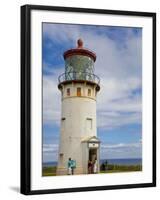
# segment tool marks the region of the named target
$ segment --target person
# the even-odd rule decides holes
[[[76,167],[76,161],[71,159],[70,157],[68,160],[68,175],[73,175],[74,174],[74,170]]]
[[[71,174],[74,175],[74,170],[76,167],[76,161],[75,160],[71,160]]]
[[[103,163],[102,162],[101,169],[103,171],[107,170],[106,169],[106,165]]]
[[[93,169],[93,173],[97,173],[98,171],[98,166],[97,159],[95,159]]]
[[[92,172],[92,163],[90,159],[88,162],[88,173],[91,174]]]
[[[72,173],[72,167],[71,169],[72,161],[70,157],[68,160],[68,175],[71,175]]]

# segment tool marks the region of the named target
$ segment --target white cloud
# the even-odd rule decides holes
[[[57,161],[58,153],[58,144],[52,144],[54,143],[50,144],[45,144],[44,142],[43,147],[43,162],[46,162]]]
[[[133,148],[131,147],[136,148],[137,148],[141,147],[141,143],[137,142],[138,143],[125,143],[111,144],[102,144],[101,147],[102,148],[106,149],[104,148],[111,149],[124,148],[128,147],[126,148]]]
[[[57,84],[58,86],[58,77],[60,73],[61,75],[61,70],[53,70],[53,72],[49,72],[52,74],[50,75],[43,75],[43,119],[45,124],[55,124],[59,125],[60,121],[61,109],[61,93],[58,89]]]
[[[141,158],[142,156],[142,143],[140,142],[136,142],[138,143],[125,143],[109,144],[101,144],[101,159],[122,158]]]
[[[74,25],[68,25],[66,29],[66,25],[62,24],[55,25],[51,24],[44,24],[43,27],[43,31],[44,35],[48,37],[58,43],[61,44],[66,42],[66,43],[70,42],[71,46],[68,48],[73,48],[74,41],[78,40],[77,39],[77,38],[81,37],[81,31],[79,27],[76,27],[75,29]]]
[[[43,144],[43,152],[57,152],[58,148],[58,144]]]

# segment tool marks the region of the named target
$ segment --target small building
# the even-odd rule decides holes
[[[78,44],[77,48],[67,50],[64,54],[65,66],[65,73],[59,76],[58,88],[61,92],[61,121],[60,136],[58,158],[57,175],[67,175],[68,171],[67,163],[69,158],[76,161],[76,167],[73,174],[88,174],[88,165],[89,159],[93,164],[97,159],[98,172],[99,170],[99,161],[100,142],[97,137],[96,116],[96,104],[97,94],[100,89],[100,79],[94,73],[94,63],[96,60],[96,54],[93,52],[83,47],[83,42],[80,38],[77,42]]]
[[[99,139],[95,136],[91,136],[83,140],[82,141],[82,152],[83,164],[82,162],[83,170],[83,174],[87,174],[88,172],[88,163],[89,159],[93,164],[96,159],[97,161],[97,172],[99,172],[100,168],[99,160],[100,156],[99,153],[100,153],[99,151],[100,143]]]

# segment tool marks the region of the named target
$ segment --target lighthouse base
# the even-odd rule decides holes
[[[68,168],[62,167],[57,167],[56,175],[68,175]],[[80,174],[84,174],[84,171],[82,167],[76,167],[73,172],[74,175],[78,174],[76,175]]]

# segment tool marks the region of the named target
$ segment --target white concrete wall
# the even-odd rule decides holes
[[[81,141],[85,138],[92,136],[96,136],[97,132],[96,131],[96,101],[95,88],[91,85],[86,85],[83,83],[78,83],[74,84],[68,84],[64,86],[63,85],[62,94],[62,106],[61,125],[60,142],[59,149],[59,153],[63,154],[63,160],[61,163],[59,157],[58,165],[58,169],[57,173],[60,174],[65,174],[67,166],[68,158],[71,157],[71,158],[76,160],[77,167],[75,171],[75,173],[83,173],[82,156],[82,145]],[[92,120],[92,125],[91,129],[86,127],[86,123],[87,118]],[[77,87],[81,87],[82,95],[83,96],[78,97],[77,94]],[[88,97],[88,88],[92,89],[91,90],[92,96]],[[67,91],[66,93],[67,88],[70,88],[70,96],[67,96]]]

